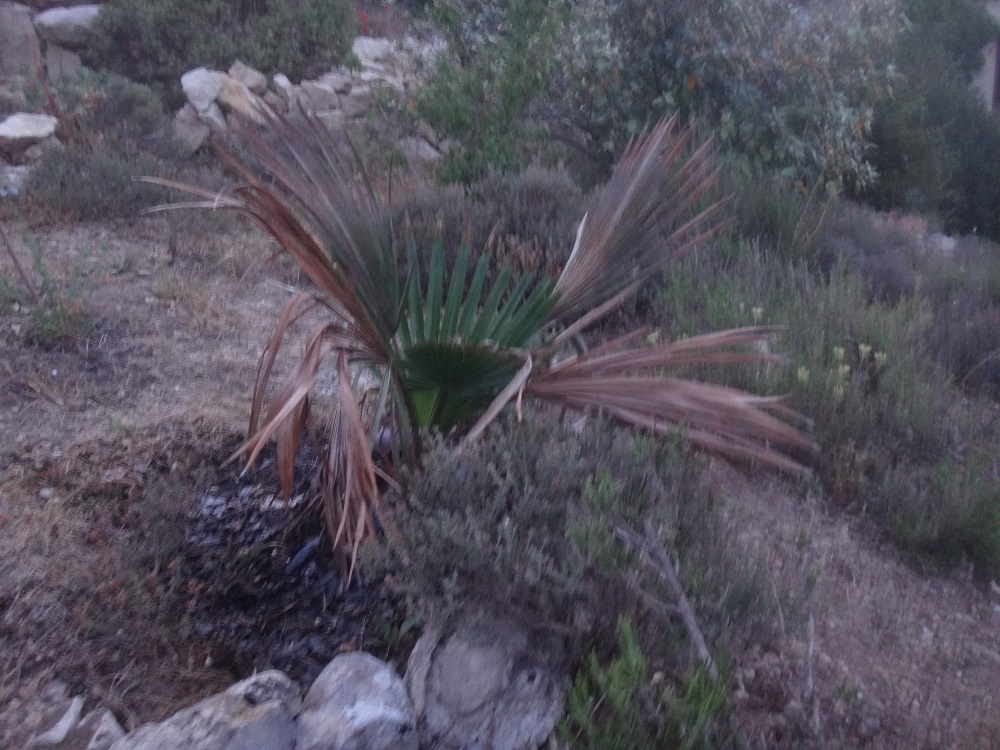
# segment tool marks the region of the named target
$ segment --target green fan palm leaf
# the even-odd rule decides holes
[[[290,493],[295,454],[303,431],[312,419],[309,394],[324,360],[335,358],[339,398],[327,424],[327,450],[323,460],[323,518],[336,548],[350,569],[362,537],[374,533],[379,494],[370,452],[377,432],[388,422],[403,456],[416,456],[421,428],[467,428],[465,441],[476,439],[508,402],[524,395],[582,411],[602,411],[623,423],[658,434],[682,432],[693,444],[720,455],[796,473],[806,472],[796,456],[808,453],[813,444],[799,428],[800,418],[780,401],[682,377],[694,367],[762,361],[748,346],[775,332],[764,328],[725,331],[676,342],[647,345],[645,330],[634,331],[576,357],[553,362],[563,343],[620,305],[631,294],[718,230],[723,202],[709,200],[718,172],[709,143],[692,150],[692,130],[680,130],[676,118],[660,123],[630,142],[593,211],[582,219],[571,255],[558,279],[515,277],[509,267],[500,269],[488,290],[490,260],[461,249],[449,275],[441,246],[433,249],[426,274],[421,274],[415,247],[402,258],[393,240],[388,215],[356,160],[342,154],[325,128],[312,116],[301,121],[266,113],[270,138],[248,129],[243,142],[258,168],[226,155],[244,182],[222,195],[162,180],[156,182],[187,191],[201,200],[174,206],[224,208],[245,213],[271,234],[314,286],[310,294],[298,296],[285,308],[264,351],[252,399],[249,436],[240,453],[251,462],[271,439],[277,440],[281,489]],[[320,307],[330,316],[308,339],[305,354],[269,399],[267,394],[286,335],[306,312]],[[382,378],[375,404],[352,391],[351,376],[364,366]]]

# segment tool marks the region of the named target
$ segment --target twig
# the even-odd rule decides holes
[[[813,672],[815,640],[815,628],[813,615],[810,613],[808,625],[808,638],[806,696],[812,703],[812,727],[814,736],[817,740],[821,738],[821,732],[822,728],[820,714],[819,699],[815,692],[814,677]]]
[[[643,588],[634,575],[627,575],[623,577],[627,587],[634,594],[649,608],[668,618],[673,618],[682,615],[679,607],[668,604],[658,599]]]
[[[665,550],[656,540],[648,523],[645,536],[641,536],[633,530],[621,524],[614,524],[613,533],[619,540],[639,553],[648,566],[668,585],[676,600],[679,613],[700,660],[706,665],[710,678],[716,682],[719,678],[718,671],[677,573]]]
[[[16,269],[22,280],[32,300],[37,305],[39,301],[39,297],[29,277],[19,261],[5,228],[0,223],[0,235],[2,235],[4,243],[11,257]]]

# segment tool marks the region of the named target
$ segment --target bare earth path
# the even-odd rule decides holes
[[[136,554],[153,555],[183,520],[183,504],[214,475],[240,439],[259,350],[295,276],[288,268],[263,264],[270,246],[253,232],[182,232],[170,251],[171,224],[159,219],[125,226],[85,226],[39,232],[33,237],[55,282],[76,290],[97,326],[94,336],[49,350],[25,340],[28,318],[14,309],[0,309],[0,747],[17,748],[43,717],[38,699],[55,678],[87,698],[87,708],[106,704],[129,726],[163,716],[240,676],[177,623],[166,567],[153,581],[134,576]],[[1000,591],[962,575],[922,575],[866,531],[863,520],[840,517],[819,499],[766,479],[748,479],[719,466],[710,477],[726,501],[727,517],[742,552],[761,563],[788,605],[781,639],[735,656],[734,701],[752,747],[1000,748]],[[18,284],[10,259],[0,252],[0,275]],[[16,241],[22,259],[30,259],[30,248]]]

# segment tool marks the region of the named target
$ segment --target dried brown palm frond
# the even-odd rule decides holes
[[[694,134],[690,127],[678,133],[678,121],[676,115],[644,132],[630,142],[602,192],[597,206],[581,223],[574,248],[556,286],[560,298],[552,316],[568,324],[654,276],[716,232],[724,224],[717,219],[724,202],[718,201],[706,207],[702,205],[716,183],[719,169],[714,159],[710,140],[687,155]]]
[[[782,398],[757,396],[731,388],[671,376],[668,371],[683,367],[767,361],[774,358],[749,352],[730,351],[730,347],[753,343],[774,334],[775,328],[748,328],[725,331],[663,344],[636,345],[644,331],[628,334],[586,354],[571,358],[533,376],[525,385],[525,393],[543,400],[582,411],[599,411],[623,423],[659,434],[682,434],[694,445],[715,454],[742,461],[759,462],[800,476],[809,472],[793,455],[809,453],[814,447],[810,438],[793,424],[802,418],[784,405]]]

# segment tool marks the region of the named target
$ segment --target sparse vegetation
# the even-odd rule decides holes
[[[344,592],[332,567],[311,583],[332,623],[350,597],[398,595],[410,610],[400,623],[388,611],[338,645],[364,648],[374,637],[401,664],[419,623],[491,607],[568,637],[575,674],[559,741],[574,748],[876,746],[884,736],[861,737],[865,711],[906,721],[887,684],[994,685],[967,656],[953,662],[942,637],[995,649],[975,610],[1000,566],[1000,248],[981,237],[997,236],[1000,130],[964,85],[993,26],[977,1],[852,0],[805,17],[800,3],[606,0],[407,2],[444,26],[453,54],[412,101],[383,106],[397,120],[359,153],[374,153],[425,118],[453,145],[437,175],[442,185],[392,184],[390,205],[358,164],[322,147],[328,134],[314,122],[277,118],[272,132],[234,147],[244,166],[237,189],[219,192],[223,178],[177,163],[165,108],[179,103],[178,75],[202,63],[225,69],[237,57],[268,72],[306,75],[345,57],[352,19],[396,34],[399,17],[378,2],[112,1],[103,13],[93,60],[142,82],[103,71],[22,92],[35,109],[59,110],[61,147],[46,151],[21,198],[3,198],[4,213],[37,224],[133,217],[183,182],[199,182],[206,202],[252,215],[273,237],[240,233],[218,213],[132,229],[147,245],[116,246],[92,268],[75,246],[56,262],[26,235],[1,261],[0,362],[0,496],[0,527],[52,571],[0,588],[5,659],[0,690],[41,668],[18,655],[18,637],[36,659],[47,627],[103,649],[86,673],[125,706],[141,681],[116,659],[163,660],[174,673],[226,658],[225,678],[248,670],[198,618],[211,609],[212,571],[184,569],[190,501],[240,438],[185,434],[179,460],[166,436],[141,456],[131,446],[153,438],[142,422],[151,403],[177,417],[253,381],[250,434],[241,456],[269,456],[267,476],[323,510],[282,539],[254,537],[250,523],[212,555],[229,582],[212,595],[231,600],[229,586],[268,607],[257,573],[286,571],[285,553],[324,555],[318,536],[324,524],[348,580],[356,551],[362,585]],[[675,567],[709,651],[698,653],[669,587],[615,531],[621,525],[648,533]],[[799,474],[802,481],[754,485],[709,461],[699,447],[736,459],[751,470],[769,463]],[[780,531],[738,505],[746,486],[780,494],[790,519]],[[847,590],[877,592],[858,606],[875,639],[840,657],[851,624]],[[281,311],[254,382],[254,338],[278,308],[269,291],[307,289]],[[952,733],[979,731],[959,703],[926,706]],[[78,427],[114,436],[87,461],[71,449]],[[933,627],[935,663],[913,662],[908,639]],[[22,616],[47,586],[57,591],[53,622]],[[690,119],[690,129],[661,125],[621,152],[652,120],[675,111]],[[908,600],[919,587],[948,591],[912,619]],[[774,718],[747,743],[741,735],[756,710]],[[923,217],[877,213],[843,196],[874,206],[926,212]],[[840,620],[814,640],[812,617],[821,629],[830,604]],[[278,240],[285,265],[262,268]],[[858,661],[877,662],[878,678],[858,675]],[[720,160],[692,147],[714,137]],[[394,178],[398,154],[375,156]],[[8,517],[7,495],[18,498],[21,516]],[[980,235],[943,238],[937,227]],[[881,609],[900,582],[913,584]],[[286,356],[302,340],[304,357]]]

